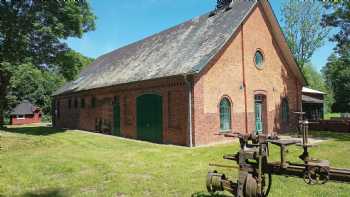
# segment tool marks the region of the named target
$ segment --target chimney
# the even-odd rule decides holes
[[[226,11],[231,9],[231,7],[230,6],[233,1],[234,0],[217,0],[217,2],[216,9],[209,14],[209,17],[215,16],[219,10],[223,10]]]
[[[232,0],[217,0],[216,10],[217,9],[225,9],[229,8],[229,7],[232,2]]]

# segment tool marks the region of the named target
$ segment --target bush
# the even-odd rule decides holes
[[[10,123],[10,116],[6,115],[5,114],[4,121],[4,125],[9,125]]]
[[[43,113],[42,120],[41,122],[50,123],[52,122],[52,116],[50,115],[44,114]]]

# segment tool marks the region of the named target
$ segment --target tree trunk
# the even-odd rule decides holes
[[[2,127],[4,123],[4,117],[3,119],[4,115],[5,109],[6,100],[6,96],[5,96],[6,94],[2,92],[1,94],[0,92],[0,127]],[[0,88],[0,89],[4,89],[2,88]]]
[[[6,96],[4,96],[4,93],[0,93],[0,127],[3,126],[4,122],[3,116],[4,117],[5,106],[6,100]]]
[[[7,103],[6,96],[8,91],[8,87],[10,83],[11,74],[9,68],[9,64],[5,63],[0,63],[0,126],[4,124],[4,120],[3,119],[5,111],[7,107]]]

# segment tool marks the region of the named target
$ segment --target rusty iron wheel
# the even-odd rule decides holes
[[[308,184],[312,185],[319,184],[324,184],[328,182],[330,178],[329,175],[329,171],[327,168],[318,166],[310,166],[306,172],[305,171],[304,177],[304,181]]]

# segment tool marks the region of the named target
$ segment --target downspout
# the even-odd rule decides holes
[[[245,133],[248,133],[248,111],[247,94],[247,88],[245,72],[245,68],[244,51],[244,38],[243,23],[241,26],[241,39],[242,57],[242,74],[244,91],[244,95],[245,113]]]
[[[188,89],[188,137],[189,141],[188,143],[189,147],[193,147],[193,143],[192,126],[192,88],[193,86],[191,81],[188,77],[190,76],[186,74],[184,74],[184,79]]]

